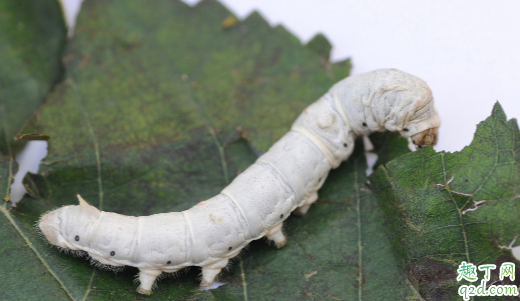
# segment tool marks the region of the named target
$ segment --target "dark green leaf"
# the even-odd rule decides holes
[[[25,123],[41,104],[55,82],[59,79],[62,70],[60,61],[66,37],[66,29],[59,2],[55,0],[0,0],[0,152],[7,154],[9,146],[14,143],[13,139]]]
[[[428,300],[460,300],[456,289],[464,283],[456,281],[458,267],[462,261],[475,264],[497,264],[493,280],[497,280],[499,267],[503,261],[519,263],[508,248],[520,232],[520,133],[516,120],[507,121],[502,109],[497,102],[490,117],[478,125],[473,142],[461,151],[453,153],[436,152],[430,147],[401,157],[379,168],[371,177],[371,182],[388,222],[388,228],[396,254],[411,283],[418,287],[422,296]],[[516,285],[520,282],[517,268]],[[492,296],[482,298],[486,300],[493,300]],[[484,272],[478,272],[481,280]],[[500,300],[506,297],[496,297]]]
[[[0,275],[2,279],[0,283],[0,300],[35,300],[39,295],[57,299],[66,297],[66,294],[52,275],[48,273],[41,259],[45,255],[36,253],[33,245],[35,228],[31,224],[21,222],[10,212],[10,190],[13,177],[17,167],[14,161],[14,137],[28,119],[41,104],[54,83],[59,78],[61,71],[60,60],[66,36],[65,26],[59,3],[53,0],[32,1],[28,0],[0,0],[0,196]],[[39,281],[30,281],[37,276]]]
[[[328,61],[329,60],[330,52],[332,48],[332,46],[326,37],[322,34],[318,34],[312,38],[307,44],[306,47],[310,49],[320,55],[324,60],[324,61]]]

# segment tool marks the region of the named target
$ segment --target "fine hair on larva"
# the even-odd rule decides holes
[[[337,83],[319,99],[304,110],[293,124],[290,130],[253,164],[236,177],[221,193],[184,211],[136,217],[101,211],[89,204],[78,194],[79,205],[66,206],[43,214],[37,224],[49,243],[75,256],[88,254],[91,264],[97,267],[114,271],[122,269],[126,265],[138,268],[139,293],[150,295],[157,279],[163,273],[176,273],[190,266],[202,267],[201,286],[211,286],[223,268],[253,240],[265,237],[280,249],[288,242],[283,232],[283,221],[292,214],[303,215],[318,198],[317,190],[323,185],[330,170],[337,167],[352,154],[356,137],[378,131],[395,131],[408,138],[419,148],[426,145],[436,145],[440,120],[434,105],[432,92],[425,82],[417,77],[395,69],[381,69],[345,78]]]

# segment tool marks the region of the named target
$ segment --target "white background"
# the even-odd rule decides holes
[[[470,143],[477,124],[490,115],[493,104],[499,100],[509,118],[518,118],[520,114],[520,33],[520,1],[445,0],[427,1],[405,0],[382,1],[324,0],[220,0],[241,19],[257,9],[273,26],[281,23],[305,43],[318,33],[323,33],[333,43],[332,60],[336,61],[351,57],[354,66],[353,74],[360,73],[380,68],[397,68],[417,76],[427,81],[434,94],[436,105],[443,123],[440,132],[440,140],[435,150],[457,151]],[[68,23],[72,25],[82,0],[62,0]],[[18,192],[12,191],[14,201],[23,190],[19,185],[24,170],[37,171],[37,165],[19,157],[21,173],[16,177]],[[44,156],[41,142],[30,143],[29,148],[41,149],[38,155],[29,150],[20,156],[38,160]],[[195,4],[199,0],[186,0],[190,4]]]

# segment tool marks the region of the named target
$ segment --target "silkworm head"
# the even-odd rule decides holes
[[[62,212],[65,207],[49,212],[43,215],[38,222],[38,226],[44,235],[48,242],[59,247],[68,248],[68,245],[62,234],[60,229],[62,222],[61,218]]]
[[[80,201],[80,205],[74,206],[67,206],[54,210],[43,215],[38,222],[38,226],[48,241],[52,244],[59,247],[74,250],[83,250],[82,245],[86,239],[81,240],[81,237],[86,238],[85,234],[89,233],[87,228],[95,222],[100,214],[100,211],[86,202],[78,194],[78,198]]]
[[[432,146],[436,145],[438,138],[438,128],[432,128],[423,131],[411,136],[412,143],[416,145],[418,149],[424,146],[428,145]]]

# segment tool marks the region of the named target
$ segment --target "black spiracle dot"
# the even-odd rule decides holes
[[[167,261],[168,266],[170,263],[171,265],[171,261]]]
[[[228,250],[231,251],[232,249],[232,247],[229,247]]]
[[[409,130],[410,129],[404,128],[403,131],[408,132]]]
[[[346,147],[349,145],[346,143],[344,143],[343,146]]]
[[[280,218],[283,218],[285,216],[282,214],[281,213]]]
[[[115,254],[115,251],[111,251],[110,254],[112,256],[116,255]]]
[[[465,179],[465,182],[468,182],[468,179]]]
[[[76,240],[74,241],[79,241],[80,239],[80,238],[77,234],[74,239]]]
[[[367,125],[364,121],[362,124],[365,128]]]

